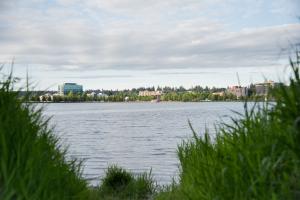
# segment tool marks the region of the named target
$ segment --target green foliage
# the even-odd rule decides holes
[[[107,170],[105,177],[103,178],[102,183],[99,188],[96,195],[103,199],[149,199],[153,195],[155,191],[155,187],[156,187],[150,172],[149,174],[145,173],[135,175],[119,167],[115,166],[110,166]]]
[[[12,84],[14,81],[11,77],[1,82],[0,89],[0,200],[20,199],[41,200],[45,199],[49,200],[77,199],[86,199],[87,195],[87,183],[81,177],[80,164],[74,160],[67,161],[65,157],[65,150],[59,147],[57,138],[53,136],[51,129],[48,128],[48,121],[42,119],[41,110],[29,104],[25,103],[19,97],[19,92],[12,92]]]
[[[176,187],[172,187],[158,195],[158,199],[228,199],[232,200],[237,199],[300,199],[300,193],[300,88],[299,69],[300,57],[298,52],[296,62],[291,62],[294,75],[290,80],[290,86],[281,86],[273,91],[276,103],[271,106],[271,103],[257,104],[251,109],[247,109],[247,104],[245,104],[245,113],[241,115],[241,119],[233,119],[231,124],[226,124],[220,125],[215,138],[210,138],[207,132],[201,137],[197,135],[193,129],[194,136],[192,140],[184,142],[178,147],[178,154],[181,166],[180,169],[180,180]]]
[[[134,178],[133,178],[132,174],[131,174],[123,169],[116,166],[113,166],[108,168],[105,178],[103,179],[102,186],[106,188],[110,189],[113,191],[118,191],[123,190],[123,188],[127,186]]]
[[[179,188],[177,184],[176,184],[174,180],[173,181],[171,185],[165,185],[160,187],[155,195],[154,199],[159,200],[180,200],[185,199],[184,196],[181,195],[178,190]]]

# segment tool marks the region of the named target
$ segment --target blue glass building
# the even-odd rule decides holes
[[[81,85],[79,85],[75,83],[65,83],[63,84],[58,86],[58,90],[60,95],[66,95],[70,93],[71,91],[74,94],[82,94],[83,90],[83,86]]]

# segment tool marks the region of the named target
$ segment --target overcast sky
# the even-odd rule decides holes
[[[0,61],[8,66],[12,59],[15,59],[14,72],[16,76],[24,78],[28,67],[30,80],[36,85],[36,89],[56,89],[58,84],[65,82],[74,82],[83,84],[84,89],[119,89],[146,86],[181,86],[189,87],[195,85],[225,87],[238,84],[237,73],[242,85],[247,85],[251,82],[260,82],[266,78],[275,80],[282,79],[288,75],[286,68],[289,54],[289,50],[292,45],[300,42],[299,0],[146,0],[0,0]]]

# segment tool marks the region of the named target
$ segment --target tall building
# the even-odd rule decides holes
[[[58,91],[60,95],[66,95],[70,93],[71,91],[74,94],[81,94],[83,91],[83,86],[81,85],[75,84],[77,83],[63,83],[63,84],[58,86]]]
[[[265,96],[268,95],[270,88],[274,88],[279,86],[279,83],[277,83],[273,81],[264,81],[266,82],[262,83],[255,84],[255,89],[256,95],[260,96],[264,96],[263,95]]]
[[[232,94],[236,96],[238,98],[242,97],[246,97],[248,94],[248,88],[239,86],[232,86],[227,88],[227,92]]]

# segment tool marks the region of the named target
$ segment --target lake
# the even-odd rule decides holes
[[[192,137],[192,132],[188,124],[188,119],[199,135],[203,134],[205,128],[209,129],[212,135],[215,133],[214,124],[221,121],[229,122],[229,116],[234,116],[233,111],[243,112],[243,103],[239,102],[210,102],[188,103],[172,102],[150,103],[141,103],[55,103],[45,105],[45,116],[52,116],[51,124],[55,126],[55,134],[61,139],[60,141],[64,146],[68,146],[68,156],[84,160],[83,165],[83,175],[89,181],[91,185],[97,185],[103,176],[105,171],[109,165],[116,164],[137,173],[151,170],[156,181],[160,184],[169,184],[173,178],[177,177],[179,166],[179,162],[176,153],[178,145],[183,141]]]

